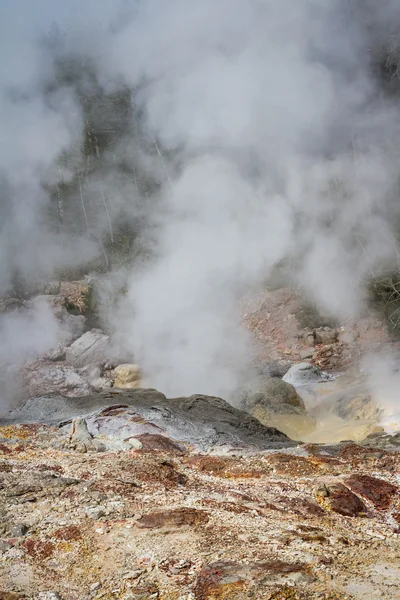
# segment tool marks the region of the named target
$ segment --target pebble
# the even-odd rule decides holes
[[[11,532],[11,537],[22,537],[26,535],[29,530],[28,526],[24,524],[17,524],[12,527]]]
[[[97,583],[93,583],[90,587],[90,591],[93,592],[94,592],[100,589],[102,586],[100,582],[95,582]]]
[[[104,508],[99,506],[100,507],[90,507],[85,510],[86,515],[91,518],[95,520],[97,520],[106,515],[106,511]]]

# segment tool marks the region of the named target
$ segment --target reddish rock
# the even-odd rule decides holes
[[[323,516],[325,512],[322,507],[307,499],[299,498],[294,497],[292,498],[282,496],[277,499],[279,506],[284,507],[285,511],[291,512],[298,515],[302,516],[306,518],[315,517],[319,517]]]
[[[207,512],[191,508],[181,508],[179,509],[155,512],[142,516],[136,523],[137,527],[147,529],[157,529],[165,527],[174,527],[193,526],[207,522],[209,518]]]
[[[187,460],[187,464],[197,470],[217,477],[230,478],[259,478],[267,473],[267,469],[261,467],[248,464],[242,459],[239,460],[232,457],[208,456],[200,455],[191,457]]]
[[[129,596],[132,600],[147,600],[159,598],[159,591],[156,585],[152,584],[137,586],[131,588]]]
[[[344,482],[347,487],[355,493],[370,501],[378,510],[388,509],[394,497],[399,494],[399,489],[394,485],[384,480],[366,475],[356,475],[353,475]]]
[[[277,560],[250,564],[242,564],[231,561],[219,561],[208,565],[202,569],[198,576],[195,588],[195,600],[230,600],[254,597],[250,595],[243,595],[246,589],[263,580],[263,590],[272,584],[285,584],[291,581],[299,579],[310,582],[311,578],[307,566],[301,563],[288,563]]]
[[[0,454],[8,454],[6,455],[12,454],[12,450],[11,447],[5,444],[0,444]]]
[[[177,443],[164,435],[145,433],[134,437],[141,442],[143,447],[141,451],[153,451],[166,452],[174,454],[183,454],[187,451]]]
[[[344,485],[342,483],[338,483],[318,489],[316,493],[316,496],[321,505],[326,508],[344,516],[356,517],[367,512],[367,508],[360,498],[352,492]]]
[[[24,547],[28,555],[35,559],[41,560],[46,559],[53,555],[55,548],[54,544],[49,541],[34,540],[33,538],[29,538],[23,543],[23,547]]]
[[[273,469],[275,473],[281,475],[300,476],[315,475],[321,473],[322,469],[317,464],[313,464],[315,459],[300,457],[282,453],[278,453],[268,457],[267,462]]]
[[[98,415],[98,417],[113,416],[120,415],[118,414],[123,414],[127,411],[125,409],[129,408],[129,406],[125,404],[116,404],[118,405],[114,405],[104,408]]]
[[[174,463],[168,460],[163,460],[157,457],[146,455],[135,455],[135,460],[128,460],[124,459],[118,462],[115,469],[106,472],[101,480],[94,483],[93,488],[102,492],[109,492],[113,491],[116,493],[127,492],[130,487],[140,487],[140,484],[158,484],[163,486],[168,489],[182,485],[187,482],[186,476],[178,471]]]
[[[73,541],[81,539],[82,535],[81,530],[78,526],[72,525],[58,529],[53,532],[53,536],[59,540],[68,541]]]
[[[227,600],[235,598],[237,593],[243,590],[247,587],[249,578],[245,570],[242,570],[240,565],[234,562],[223,561],[219,561],[206,566],[199,574],[195,588],[195,596],[196,600]]]

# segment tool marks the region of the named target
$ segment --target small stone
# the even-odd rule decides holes
[[[305,344],[311,348],[313,348],[315,344],[315,339],[314,334],[308,334],[305,338]],[[313,352],[313,350],[310,351]]]
[[[125,443],[127,447],[132,449],[135,450],[139,450],[143,448],[143,444],[142,443],[139,439],[135,438],[129,438]]]
[[[106,515],[105,510],[103,507],[90,507],[85,510],[86,515],[91,518],[95,520],[97,520]]]
[[[62,598],[58,592],[53,591],[50,591],[46,592],[40,592],[37,597],[37,600],[62,600]]]
[[[97,583],[93,583],[90,587],[90,591],[92,592],[95,592],[101,588],[102,586],[103,585],[99,582],[95,582]]]
[[[13,546],[7,542],[2,540],[0,540],[0,554],[4,554],[10,550]]]
[[[26,535],[29,529],[25,524],[15,524],[11,529],[11,537],[22,537]]]

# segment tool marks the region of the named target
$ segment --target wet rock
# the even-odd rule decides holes
[[[306,362],[302,362],[294,365],[290,368],[288,372],[284,376],[282,380],[294,386],[299,386],[312,383],[329,379],[329,376],[314,365],[310,363]]]
[[[387,481],[366,475],[361,475],[355,474],[344,481],[345,485],[353,492],[368,500],[379,510],[383,510],[389,508],[394,498],[399,495],[399,488]]]
[[[376,401],[369,393],[360,391],[359,388],[355,388],[353,395],[350,395],[351,390],[344,390],[343,396],[339,398],[333,407],[333,412],[338,416],[344,420],[352,420],[356,419],[377,421],[380,417],[381,411],[378,406]]]
[[[66,365],[47,364],[40,361],[34,361],[24,370],[24,376],[29,388],[29,392],[32,397],[43,396],[53,394],[61,394],[68,397],[80,397],[89,394],[91,390],[90,386],[87,381],[70,366]]]
[[[316,498],[323,507],[344,516],[353,517],[367,514],[367,508],[360,498],[341,483],[320,487],[316,492]]]
[[[247,409],[251,409],[255,404],[262,403],[270,405],[283,406],[288,405],[299,408],[304,409],[304,403],[292,385],[280,379],[267,377],[259,377],[252,381],[248,386],[244,395],[244,404]]]
[[[208,522],[208,517],[207,512],[192,508],[182,508],[173,510],[156,512],[142,516],[136,523],[137,527],[145,529],[173,528],[177,528],[187,526],[194,526]]]
[[[303,401],[292,385],[280,379],[270,378],[259,378],[250,383],[249,389],[244,396],[244,407],[248,412],[262,423],[267,426],[275,427],[280,430],[293,439],[300,439],[303,435],[307,434],[315,428],[316,424],[315,419],[306,413]]]
[[[69,364],[77,368],[81,368],[87,365],[92,365],[101,366],[105,364],[111,353],[110,340],[109,336],[105,335],[101,330],[93,329],[91,331],[87,332],[77,339],[74,342],[66,351],[66,359]]]
[[[135,364],[123,364],[116,367],[114,371],[116,377],[114,383],[114,387],[124,389],[133,389],[142,387],[141,380],[141,372],[139,366]]]

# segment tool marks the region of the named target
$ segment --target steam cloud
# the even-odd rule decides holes
[[[15,269],[24,276],[47,276],[55,269],[92,257],[111,221],[122,218],[141,223],[143,235],[150,236],[157,257],[144,269],[134,269],[128,276],[128,291],[111,323],[146,372],[152,385],[169,394],[208,393],[228,397],[235,390],[252,359],[252,344],[241,327],[237,300],[244,290],[266,278],[274,266],[284,259],[294,262],[294,277],[322,308],[341,318],[357,314],[363,302],[363,280],[370,271],[395,257],[395,230],[398,220],[399,103],[390,80],[383,86],[376,58],[389,49],[400,26],[400,7],[396,1],[340,0],[202,0],[151,0],[131,2],[41,2],[3,2],[0,9],[2,60],[0,75],[0,104],[2,108],[0,171],[2,186],[0,237],[0,291],[9,289]],[[91,175],[90,187],[97,198],[106,197],[108,212],[78,213],[79,226],[73,240],[63,232],[55,236],[45,217],[51,201],[45,187],[57,177],[56,163],[63,152],[81,148],[84,119],[75,89],[68,85],[49,92],[58,55],[86,58],[104,89],[111,93],[126,87],[134,91],[134,104],[158,153],[150,155],[134,143],[130,129],[115,151],[102,157],[102,176]],[[133,184],[115,168],[125,161],[142,163],[161,187],[145,202]],[[54,21],[66,33],[65,44],[55,52],[40,42]],[[66,182],[71,175],[66,167],[61,174]]]

